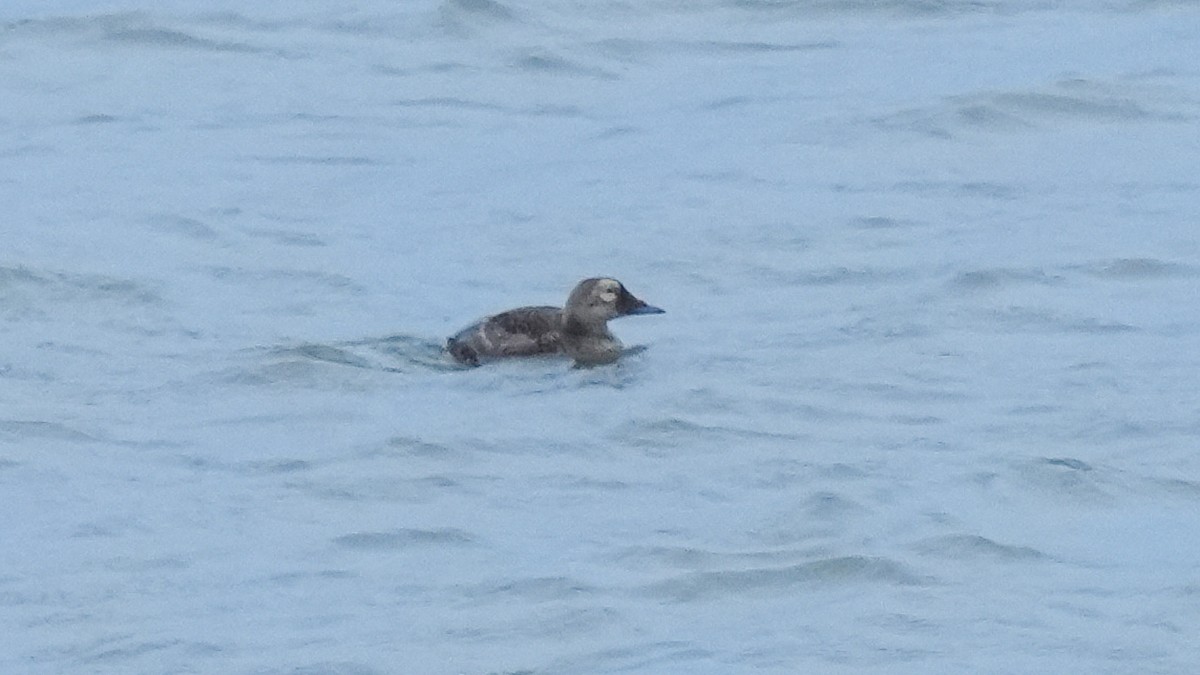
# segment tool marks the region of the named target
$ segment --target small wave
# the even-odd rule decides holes
[[[372,667],[351,661],[320,661],[304,665],[284,669],[261,671],[265,675],[381,675],[388,671],[382,671]]]
[[[784,42],[713,40],[643,40],[628,38],[608,38],[589,43],[589,47],[605,56],[622,60],[627,60],[659,53],[708,54],[715,56],[730,54],[758,54],[802,52],[831,49],[841,46],[840,42],[832,41],[802,42]],[[753,100],[764,100],[759,97]]]
[[[976,535],[947,535],[923,540],[914,545],[915,550],[925,555],[956,559],[966,559],[970,558],[1003,561],[1038,560],[1048,558],[1044,553],[1029,547],[1000,544],[990,539]]]
[[[648,564],[665,566],[675,568],[693,570],[710,566],[713,561],[720,558],[719,554],[692,547],[674,546],[637,546],[621,549],[613,554],[612,559],[630,567],[643,568]]]
[[[990,97],[991,104],[1002,111],[1009,111],[1016,116],[1024,115],[1028,117],[1070,117],[1103,122],[1116,122],[1147,119],[1152,115],[1141,106],[1132,100],[1124,98],[1094,97],[1056,93],[1026,92],[999,93]]]
[[[1011,201],[1019,199],[1026,195],[1028,191],[1026,187],[1016,184],[981,181],[958,182],[948,181],[922,181],[910,180],[896,183],[890,188],[897,191],[914,194],[977,198],[1004,201]]]
[[[472,588],[464,589],[468,596],[476,598],[501,597],[506,600],[515,599],[531,602],[550,602],[573,598],[596,593],[596,588],[578,580],[566,577],[538,577],[479,585]]]
[[[109,27],[104,31],[103,38],[109,41],[148,46],[187,49],[202,51],[253,53],[263,51],[248,44],[198,37],[182,31],[157,27],[120,26]]]
[[[702,667],[688,667],[689,663],[712,660],[714,653],[689,642],[677,641],[635,642],[558,659],[537,670],[494,673],[488,675],[553,675],[594,672],[615,673],[675,673],[698,672],[730,672],[729,668],[706,669]]]
[[[758,276],[773,283],[800,286],[855,286],[893,283],[905,280],[913,276],[909,271],[894,269],[837,267],[804,271],[784,270],[773,267],[763,267],[752,271]]]
[[[931,334],[932,330],[929,326],[910,322],[896,322],[878,317],[868,316],[837,327],[828,335],[814,335],[810,338],[829,344],[848,341],[881,340],[890,342],[900,339],[910,339],[926,337]]]
[[[1183,122],[1194,119],[1197,113],[1192,102],[1171,92],[1135,86],[1125,82],[1110,83],[1084,80],[1068,80],[1042,90],[983,92],[949,98],[941,105],[904,110],[874,118],[868,121],[878,128],[889,131],[905,131],[935,138],[950,139],[963,132],[1019,132],[1042,127],[1078,123],[1109,124],[1141,123],[1150,121]]]
[[[749,41],[727,41],[713,40],[693,43],[676,43],[702,51],[742,53],[764,53],[808,51],[837,48],[841,43],[830,41],[803,43],[780,43]]]
[[[855,229],[872,230],[889,230],[906,229],[924,225],[925,224],[917,221],[881,216],[870,216],[851,219],[848,224]]]
[[[256,387],[297,387],[317,389],[330,389],[363,390],[371,386],[367,380],[348,377],[345,372],[340,373],[334,368],[345,366],[355,367],[359,372],[374,370],[383,371],[387,369],[369,364],[356,364],[349,358],[339,360],[325,355],[315,356],[304,349],[282,349],[273,352],[267,361],[233,368],[219,376],[226,383]]]
[[[546,117],[565,118],[577,118],[585,116],[583,109],[577,106],[567,105],[537,104],[519,107],[505,106],[489,102],[451,97],[426,97],[428,98],[394,100],[391,104],[398,107],[419,109],[424,108],[441,112],[485,113],[540,118]],[[526,223],[532,217],[520,213],[515,220]]]
[[[398,454],[402,456],[433,458],[443,459],[460,457],[464,451],[449,446],[426,441],[416,438],[399,436],[391,438],[386,441],[386,449],[372,451],[371,454]]]
[[[313,463],[307,460],[295,459],[275,459],[271,460],[267,460],[248,462],[245,468],[254,473],[265,474],[291,474],[309,471],[314,468]]]
[[[15,308],[24,308],[35,311],[50,304],[107,302],[130,306],[158,305],[163,301],[158,293],[136,281],[103,275],[68,273],[35,270],[25,266],[5,267],[0,265],[0,304],[11,311]]]
[[[149,218],[147,225],[155,230],[166,234],[175,235],[198,241],[212,241],[219,238],[217,231],[203,221],[189,217],[176,215],[165,214]]]
[[[674,546],[655,545],[626,547],[615,552],[609,557],[613,562],[631,569],[643,570],[649,567],[657,567],[694,572],[726,568],[736,563],[745,565],[782,564],[789,564],[817,555],[811,550],[772,549],[759,551],[737,552],[717,552],[689,546]]]
[[[1152,481],[1155,485],[1168,493],[1192,499],[1200,499],[1200,481],[1196,481],[1178,478],[1159,478]],[[0,463],[0,469],[4,464]]]
[[[278,284],[287,288],[290,295],[299,292],[296,288],[306,285],[326,290],[340,291],[355,295],[361,295],[365,293],[364,289],[350,278],[344,275],[312,270],[282,268],[281,269],[250,270],[223,266],[212,266],[207,269],[208,274],[214,279],[224,282],[249,285]]]
[[[1108,334],[1140,331],[1138,327],[1121,322],[1110,321],[1092,317],[1073,317],[1059,314],[1048,310],[1020,307],[1010,307],[989,312],[990,318],[1002,326],[1014,331],[1049,332],[1066,332],[1088,334]]]
[[[607,607],[583,607],[559,608],[554,606],[527,610],[512,618],[504,618],[504,615],[492,616],[486,621],[448,629],[445,636],[458,644],[466,642],[495,644],[519,642],[523,643],[531,638],[542,640],[552,640],[560,643],[571,636],[583,636],[592,637],[605,628],[617,624],[622,616],[615,610]],[[561,670],[553,668],[497,672],[488,671],[488,675],[545,675],[549,673],[564,673],[595,672],[593,661],[588,668],[569,668]]]
[[[1083,461],[1071,458],[1049,458],[1044,460],[1047,465],[1056,466],[1062,466],[1077,471],[1091,471],[1092,467]]]
[[[753,440],[789,442],[800,440],[800,436],[743,428],[704,425],[676,418],[657,420],[639,420],[631,422],[614,435],[624,442],[629,443],[634,447],[654,448],[675,447],[693,444],[698,440],[720,441],[724,443]]]
[[[617,75],[600,68],[582,65],[574,62],[561,56],[543,51],[538,51],[517,56],[511,64],[517,69],[532,73],[558,74],[576,76],[583,76],[600,79],[613,80],[618,79]]]
[[[181,648],[190,653],[205,652],[215,653],[220,651],[220,646],[210,643],[200,643],[177,639],[150,641],[139,641],[124,638],[116,640],[122,644],[89,655],[84,658],[84,662],[93,663],[107,663],[131,661],[136,658],[163,651],[179,651]]]
[[[265,239],[279,245],[285,246],[308,247],[323,247],[327,245],[325,241],[316,235],[311,233],[280,229],[264,228],[246,228],[242,231],[249,236]]]
[[[999,3],[994,1],[977,0],[965,2],[946,0],[730,0],[732,6],[742,9],[763,12],[789,12],[807,15],[814,14],[824,15],[849,13],[856,15],[866,12],[872,12],[903,15],[926,16],[975,12],[993,12],[997,10]]]
[[[306,359],[361,368],[370,368],[372,364],[368,360],[361,358],[346,350],[332,345],[314,344],[308,344],[295,347],[278,349],[275,353],[281,356],[294,355]]]
[[[968,127],[980,130],[998,132],[1008,132],[1028,130],[1034,128],[1033,124],[1017,115],[1001,110],[994,106],[981,103],[972,103],[968,102],[959,105],[953,114],[957,121]]]
[[[1051,275],[1038,268],[993,268],[960,272],[950,282],[953,287],[966,290],[989,290],[1024,285],[1054,285],[1062,283],[1062,277]]]
[[[52,36],[74,36],[130,45],[209,52],[242,53],[257,53],[265,50],[247,43],[200,36],[176,27],[164,27],[142,12],[126,12],[78,17],[55,17],[44,19],[23,21],[5,26],[10,30]]]
[[[285,155],[249,155],[247,159],[269,165],[303,165],[337,167],[358,167],[363,166],[374,167],[387,165],[386,161],[364,156],[307,155],[289,154]]]
[[[855,501],[833,492],[822,492],[813,495],[806,501],[803,508],[808,518],[823,521],[839,521],[851,516],[863,515],[869,510]]]
[[[121,118],[106,114],[88,114],[76,118],[70,123],[77,125],[107,124],[117,122],[121,120]]]
[[[923,585],[930,582],[902,564],[887,558],[859,556],[848,556],[819,560],[786,567],[692,573],[652,585],[646,591],[653,595],[664,596],[674,601],[685,602],[722,596],[777,591],[799,585],[814,585],[872,583],[899,585]]]
[[[443,0],[436,10],[436,24],[448,35],[456,37],[470,37],[479,32],[484,32],[496,26],[514,25],[521,21],[521,17],[507,5],[496,0]]]
[[[1052,499],[1088,503],[1111,503],[1114,499],[1109,489],[1107,472],[1100,471],[1083,461],[1067,457],[1039,458],[1027,461],[1015,467],[1015,474],[1026,488],[1044,494]]]
[[[454,372],[465,370],[463,366],[453,362],[445,353],[442,341],[407,335],[396,334],[388,337],[345,343],[346,349],[363,350],[386,359],[383,363],[383,370],[390,372],[409,372],[413,371]]]
[[[477,494],[489,484],[494,484],[497,480],[494,476],[438,473],[416,477],[403,477],[387,472],[377,472],[365,477],[350,477],[332,469],[319,476],[313,477],[303,481],[295,480],[289,482],[289,487],[323,500],[355,502],[377,502],[414,504],[428,503],[440,497],[451,495]]]
[[[513,20],[516,16],[510,8],[495,0],[445,0],[442,5],[444,10],[477,17],[481,17],[494,20]]]
[[[1094,262],[1075,266],[1071,268],[1098,278],[1117,280],[1129,280],[1196,277],[1200,273],[1200,269],[1193,265],[1162,261],[1151,258],[1121,258],[1112,260]]]
[[[403,528],[396,530],[381,532],[358,532],[337,537],[332,542],[338,546],[346,548],[366,550],[386,550],[410,548],[419,546],[464,545],[473,544],[476,540],[473,535],[455,528],[429,529]]]
[[[428,108],[469,111],[494,112],[509,112],[508,108],[492,103],[453,97],[427,97],[415,99],[399,99],[392,101],[393,106],[408,108]]]
[[[0,420],[0,440],[20,441],[26,439],[49,439],[58,441],[79,442],[90,442],[100,440],[96,437],[58,423],[52,422],[32,420]]]

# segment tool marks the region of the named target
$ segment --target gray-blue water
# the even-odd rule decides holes
[[[0,673],[531,673],[1195,673],[1200,664],[1200,11],[1195,2],[668,0],[532,0],[180,2],[8,0],[0,12]],[[558,304],[581,277],[610,274],[668,314],[615,321],[614,332],[643,350],[614,366],[580,371],[555,358],[460,370],[439,352],[443,338],[485,314],[523,304]]]

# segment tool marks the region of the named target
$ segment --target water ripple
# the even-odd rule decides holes
[[[820,560],[779,568],[768,568],[692,573],[651,585],[646,592],[680,602],[686,602],[724,596],[778,591],[800,585],[813,585],[857,583],[880,583],[896,585],[924,585],[930,583],[929,579],[918,574],[899,562],[881,557],[847,556]]]
[[[1022,132],[1042,127],[1075,124],[1128,124],[1152,121],[1169,122],[1188,122],[1200,114],[1195,103],[1174,92],[1139,87],[1123,82],[1107,82],[1084,80],[1067,80],[1045,90],[984,92],[952,97],[942,105],[901,111],[871,119],[869,123],[883,130],[912,132],[938,139],[950,139],[963,132],[976,131],[1003,133]]]
[[[351,661],[321,661],[285,669],[261,671],[265,675],[382,675],[387,672],[359,663]]]
[[[1200,274],[1200,266],[1165,261],[1149,258],[1121,258],[1112,260],[1096,262],[1074,266],[1070,268],[1098,278],[1114,280],[1133,280],[1167,278],[1191,278]]]
[[[507,602],[517,600],[539,603],[555,601],[594,594],[598,591],[595,587],[578,580],[566,577],[543,577],[539,578],[530,578],[479,585],[473,588],[463,589],[468,597],[501,599]]]
[[[337,537],[333,541],[336,545],[346,548],[365,550],[389,550],[428,546],[444,546],[448,545],[459,546],[473,544],[476,540],[474,536],[461,530],[452,528],[431,529],[403,528],[395,530],[382,532],[358,532]]]
[[[1114,498],[1107,472],[1096,471],[1088,464],[1078,459],[1058,457],[1033,459],[1014,466],[1014,475],[1024,487],[1056,500],[1065,500],[1086,503],[1112,503]]]
[[[88,442],[100,440],[96,437],[55,422],[32,420],[0,420],[0,440],[15,442],[33,438],[75,442]]]
[[[105,275],[57,272],[33,269],[25,266],[0,266],[0,305],[10,312],[15,308],[35,309],[49,304],[106,302],[129,306],[145,306],[162,304],[162,299],[157,292],[137,281]]]
[[[989,290],[1029,284],[1034,285],[1055,285],[1063,283],[1063,277],[1046,274],[1044,270],[1037,268],[993,268],[961,272],[955,275],[950,284],[954,287],[965,290]]]
[[[145,26],[115,26],[105,29],[104,34],[105,40],[148,46],[187,49],[202,51],[254,53],[262,50],[244,43],[224,41],[198,37],[179,30]]]
[[[1046,554],[1029,547],[1000,544],[990,539],[976,535],[946,535],[922,540],[915,545],[914,549],[924,555],[960,560],[965,559],[983,559],[999,561],[1018,561],[1047,559]]]

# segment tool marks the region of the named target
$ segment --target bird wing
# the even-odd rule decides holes
[[[539,306],[518,308],[495,315],[486,321],[483,328],[486,332],[487,341],[505,356],[518,356],[556,352],[561,350],[561,310],[555,307]]]

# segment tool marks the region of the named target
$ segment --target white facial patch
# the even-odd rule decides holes
[[[605,303],[613,303],[618,299],[620,286],[616,280],[610,279],[603,279],[601,282],[602,289],[598,295],[599,299]]]

